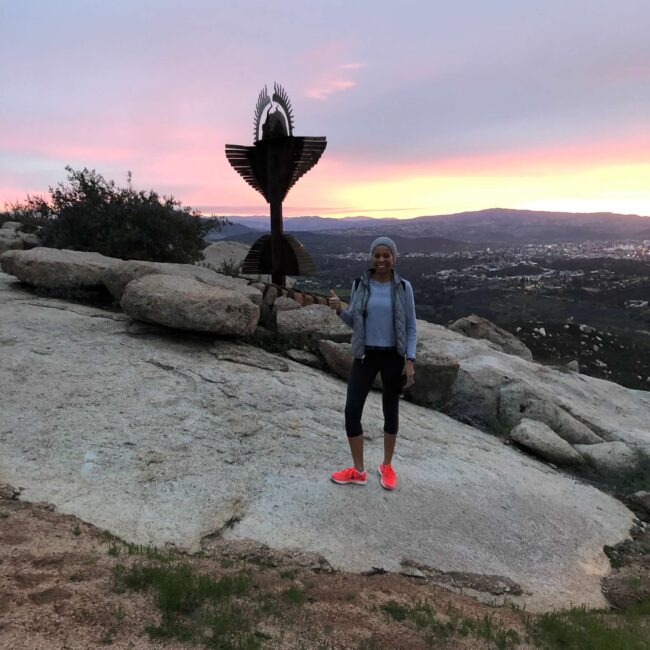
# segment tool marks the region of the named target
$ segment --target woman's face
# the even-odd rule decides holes
[[[393,263],[393,258],[392,253],[389,247],[384,245],[378,245],[373,252],[373,268],[381,274],[388,273],[392,269]]]

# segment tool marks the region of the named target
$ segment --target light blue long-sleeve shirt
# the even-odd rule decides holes
[[[366,346],[389,347],[394,347],[396,343],[393,325],[391,288],[391,282],[380,282],[370,279],[370,294],[365,321],[365,342]],[[406,337],[407,343],[406,354],[407,358],[415,358],[416,348],[416,317],[413,290],[409,281],[403,280],[405,288],[406,300]],[[353,324],[353,315],[349,308],[341,311],[340,316],[343,321],[352,328]],[[349,302],[352,303],[354,292],[354,284]]]

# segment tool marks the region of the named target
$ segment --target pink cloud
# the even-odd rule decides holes
[[[323,100],[328,98],[331,94],[342,91],[355,87],[358,84],[354,81],[347,79],[326,78],[321,80],[315,85],[310,88],[305,92],[307,96],[313,99]]]
[[[344,70],[356,70],[364,68],[367,65],[364,63],[359,63],[347,63],[339,65],[339,69]]]

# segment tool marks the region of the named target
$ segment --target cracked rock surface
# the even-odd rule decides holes
[[[401,483],[395,493],[382,490],[375,474],[381,455],[382,423],[380,394],[370,394],[363,422],[368,436],[366,457],[371,479],[366,487],[334,485],[328,472],[350,464],[342,420],[346,385],[340,380],[287,359],[236,342],[144,328],[135,332],[126,316],[52,299],[36,298],[11,277],[0,273],[0,394],[4,395],[0,419],[0,482],[21,488],[20,499],[46,502],[132,542],[197,550],[206,536],[254,540],[276,549],[293,549],[323,557],[334,568],[363,572],[378,568],[398,572],[405,563],[452,575],[491,576],[508,585],[518,585],[511,599],[535,610],[576,605],[604,606],[599,580],[610,571],[603,547],[626,539],[634,516],[620,502],[508,447],[499,440],[430,409],[403,402],[395,466]]]

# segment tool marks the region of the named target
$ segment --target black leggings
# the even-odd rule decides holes
[[[395,349],[386,350],[366,350],[366,354],[363,360],[355,358],[348,382],[345,415],[346,432],[348,437],[355,437],[363,434],[361,423],[361,418],[366,399],[373,382],[379,371],[383,387],[382,396],[382,402],[384,418],[384,432],[397,435],[399,422],[399,399],[402,389],[402,373],[404,365],[404,358],[397,353]]]

